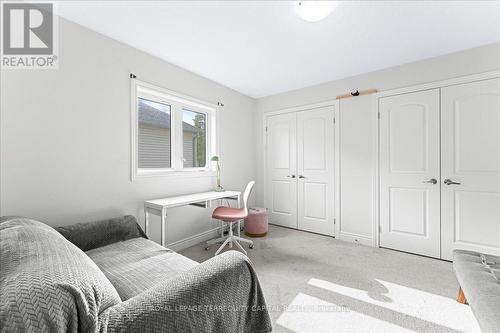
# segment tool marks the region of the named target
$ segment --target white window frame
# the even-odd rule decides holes
[[[135,79],[131,79],[131,179],[134,180],[143,178],[160,177],[199,177],[204,176],[215,177],[215,171],[210,162],[211,157],[217,154],[217,105],[206,102],[159,87],[152,84]],[[138,167],[138,98],[148,99],[152,101],[170,105],[171,127],[170,131],[171,135],[171,168],[161,168],[155,169]],[[187,168],[183,166],[183,119],[183,110],[206,114],[206,157],[207,159],[205,167],[195,167]]]

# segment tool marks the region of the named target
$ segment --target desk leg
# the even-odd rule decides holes
[[[149,221],[149,215],[148,208],[146,207],[144,207],[145,218],[144,231],[146,235],[147,236],[149,237],[148,233]]]
[[[165,246],[165,233],[166,215],[166,208],[163,208],[161,212],[161,245],[164,246]]]

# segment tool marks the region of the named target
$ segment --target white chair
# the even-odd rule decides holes
[[[218,255],[223,248],[228,244],[231,249],[234,243],[242,252],[247,253],[243,248],[239,242],[248,243],[251,249],[254,245],[252,240],[247,239],[240,237],[240,222],[248,216],[248,199],[255,183],[255,181],[250,181],[246,186],[243,197],[243,208],[235,208],[222,206],[218,207],[213,211],[212,218],[216,219],[229,224],[229,231],[228,236],[224,236],[207,242],[206,250],[208,250],[209,246],[223,241],[223,243],[216,252],[215,255]],[[233,226],[236,222],[237,224],[238,235],[233,235]]]

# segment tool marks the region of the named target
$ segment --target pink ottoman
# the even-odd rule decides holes
[[[267,211],[263,208],[249,208],[248,216],[244,219],[245,235],[252,237],[263,237],[267,235],[268,229]]]

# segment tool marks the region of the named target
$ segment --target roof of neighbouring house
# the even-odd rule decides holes
[[[171,125],[171,117],[165,112],[163,112],[146,103],[141,99],[139,99],[139,107],[141,112],[139,112],[139,123],[144,124],[150,125],[156,127],[165,128],[170,129]],[[200,129],[188,123],[183,122],[183,131],[186,131],[195,133],[199,131]]]

